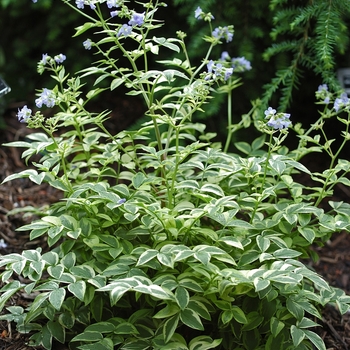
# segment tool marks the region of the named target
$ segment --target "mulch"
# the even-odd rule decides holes
[[[25,249],[34,249],[38,247],[47,248],[45,238],[41,238],[34,241],[29,240],[28,234],[21,232],[15,232],[16,228],[30,222],[34,218],[19,211],[16,215],[7,216],[10,210],[23,208],[29,206],[37,208],[57,201],[60,197],[60,193],[45,184],[39,186],[26,179],[19,179],[0,185],[0,254],[4,255],[10,253],[20,253]],[[319,273],[333,286],[341,289],[350,295],[350,235],[344,232],[334,235],[330,241],[326,243],[324,247],[313,247],[320,257],[318,262],[309,261],[308,265]],[[328,350],[350,350],[350,312],[341,316],[334,306],[327,306],[323,311],[322,327],[318,327],[317,332],[324,340]],[[0,321],[0,350],[29,350],[34,348],[27,345],[29,336],[18,333],[14,325],[5,321]],[[6,127],[0,134],[0,144],[17,140],[22,140],[30,132],[25,125],[18,122],[15,116],[18,107],[24,104],[18,104],[10,107],[6,112],[4,119]],[[0,146],[0,181],[9,175],[23,170],[27,168],[19,149]],[[25,307],[31,302],[24,294],[18,293],[10,300],[9,305],[18,305]],[[350,197],[348,189],[340,188],[336,194],[346,200]],[[58,344],[52,349],[61,350],[67,350],[65,346]],[[117,114],[111,124],[118,124],[118,116]],[[129,114],[135,114],[133,109]],[[126,104],[126,108],[133,108]]]

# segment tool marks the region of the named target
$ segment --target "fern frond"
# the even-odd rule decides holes
[[[300,25],[304,25],[313,18],[317,18],[320,12],[320,6],[315,4],[313,4],[301,9],[300,10],[300,14],[295,17],[294,21],[290,23],[290,25],[291,29],[292,29]]]
[[[281,6],[288,2],[288,0],[271,0],[269,6],[271,10],[274,10],[277,6]]]
[[[299,45],[300,45],[298,40],[295,40],[291,41],[286,41],[276,44],[274,44],[266,50],[263,54],[263,60],[268,61],[271,57],[283,52],[295,52],[299,49]]]
[[[316,56],[320,63],[322,63],[324,69],[327,70],[333,69],[334,65],[335,65],[333,51],[336,44],[337,31],[338,31],[337,21],[339,20],[339,14],[337,10],[330,4],[322,11],[317,19],[315,30],[316,36],[316,44],[314,48]]]

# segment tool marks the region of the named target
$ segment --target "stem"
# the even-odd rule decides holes
[[[348,135],[349,131],[350,117],[350,113],[348,113],[348,120],[344,134],[343,142],[342,143],[335,154],[332,157],[330,153],[331,152],[327,152],[331,157],[331,162],[329,168],[329,170],[333,169],[334,171],[334,164],[338,157],[341,151],[344,147],[346,143],[348,140],[345,135]],[[318,206],[324,198],[324,194],[325,194],[328,183],[331,177],[333,176],[334,172],[332,172],[332,173],[328,175],[325,181],[319,196],[315,203],[315,206]],[[330,187],[332,188],[334,185]]]
[[[259,191],[259,195],[260,195],[256,203],[251,217],[250,222],[252,224],[254,218],[258,208],[261,202],[261,197],[265,183],[266,179],[268,163],[271,156],[271,152],[272,148],[271,146],[272,142],[272,137],[273,133],[270,133],[269,146],[264,168],[264,172],[262,181],[261,186]]]
[[[230,145],[233,132],[232,129],[232,96],[231,89],[228,93],[228,119],[227,123],[228,133],[225,146],[223,151],[225,152],[223,153],[227,153],[229,146]]]

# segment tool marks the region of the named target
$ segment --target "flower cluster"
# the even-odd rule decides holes
[[[127,36],[131,34],[132,30],[133,27],[138,26],[142,26],[144,22],[145,14],[143,13],[138,13],[134,12],[132,16],[128,23],[129,24],[123,24],[120,28],[117,34],[117,37],[123,36]]]
[[[65,55],[61,53],[61,54],[54,56],[54,58],[55,62],[59,64],[66,60],[66,56]]]
[[[46,88],[44,88],[42,92],[39,96],[35,101],[36,106],[41,109],[42,105],[46,105],[47,107],[52,108],[56,103],[55,93],[53,91]]]
[[[38,71],[41,75],[45,69],[46,64],[47,65],[52,65],[50,66],[62,64],[66,59],[66,55],[62,54],[63,53],[54,56],[54,57],[49,56],[46,52],[45,54],[42,54],[42,59],[39,61],[38,66]]]
[[[345,92],[341,94],[339,98],[336,98],[335,102],[334,103],[334,108],[336,112],[338,112],[340,108],[347,107],[349,107],[350,105],[350,101],[346,93]]]
[[[17,117],[19,121],[23,123],[28,121],[28,120],[32,115],[32,110],[25,105],[21,110],[19,108],[18,110]]]
[[[222,63],[216,63],[212,60],[210,60],[207,65],[207,69],[208,71],[206,74],[204,79],[208,81],[210,80],[214,80],[215,81],[219,79],[223,79],[225,81],[231,76],[233,72],[233,68],[229,68],[225,67]]]
[[[231,59],[231,58],[227,51],[223,51],[221,55],[220,61],[226,62],[230,64],[230,65],[233,69],[233,71],[238,72],[243,72],[252,69],[251,64],[245,57],[236,57]]]
[[[99,1],[87,0],[76,0],[75,2],[78,9],[84,9],[85,4],[86,5],[89,5],[92,10],[95,10],[96,8],[96,7],[95,3]],[[107,0],[107,6],[108,8],[119,7],[121,2],[123,2],[120,0]],[[33,2],[36,2],[38,0],[33,0]]]
[[[226,41],[227,43],[231,41],[232,41],[234,33],[233,26],[226,26],[222,27],[220,26],[216,28],[215,28],[212,34],[213,37],[218,40],[222,39],[226,39]]]
[[[210,12],[208,13],[204,13],[202,9],[198,6],[196,10],[195,11],[195,18],[198,19],[203,19],[207,21],[211,21],[210,20],[214,19],[214,17]]]
[[[291,114],[283,113],[277,113],[276,115],[276,110],[271,107],[270,107],[264,112],[265,116],[265,119],[269,119],[267,123],[267,125],[274,128],[275,129],[280,129],[288,128],[291,124],[290,119],[289,121],[290,115]]]
[[[327,84],[321,84],[323,85],[319,85],[318,89],[315,94],[317,99],[324,100],[322,101],[324,104],[328,104],[330,102],[331,94],[328,90],[328,88]]]

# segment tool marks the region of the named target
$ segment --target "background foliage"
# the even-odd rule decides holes
[[[311,120],[317,118],[312,102],[314,91],[320,83],[327,83],[334,89],[340,88],[334,76],[337,68],[350,66],[348,42],[349,2],[340,0],[321,0],[311,3],[305,0],[294,1],[280,0],[256,0],[252,1],[238,0],[229,2],[221,0],[174,0],[167,1],[170,11],[161,10],[167,23],[164,34],[174,35],[176,31],[184,27],[188,28],[189,39],[188,46],[192,59],[201,59],[204,50],[198,36],[191,35],[195,32],[201,34],[204,30],[204,25],[194,28],[193,12],[198,5],[206,11],[215,12],[216,21],[225,24],[234,23],[237,30],[233,41],[214,51],[219,58],[221,48],[234,56],[244,56],[252,62],[253,70],[244,73],[244,88],[238,89],[233,106],[234,115],[239,119],[250,107],[250,101],[262,97],[264,110],[270,100],[270,105],[279,106],[282,112],[290,104],[289,109],[295,115],[307,115]],[[49,52],[53,54],[63,52],[69,57],[76,57],[80,59],[70,60],[68,68],[76,71],[80,68],[85,67],[89,58],[81,53],[83,49],[78,39],[72,39],[73,28],[79,24],[77,14],[70,11],[59,1],[43,0],[34,5],[30,0],[0,0],[0,29],[1,33],[0,52],[0,73],[12,87],[12,92],[5,99],[18,101],[33,93],[36,86],[45,85],[40,79],[46,79],[33,74],[36,64],[42,53]],[[203,117],[212,128],[225,135],[226,111],[222,110],[224,95],[217,95],[216,103],[212,103]],[[215,122],[209,117],[216,115]],[[40,17],[40,21],[32,20]]]

